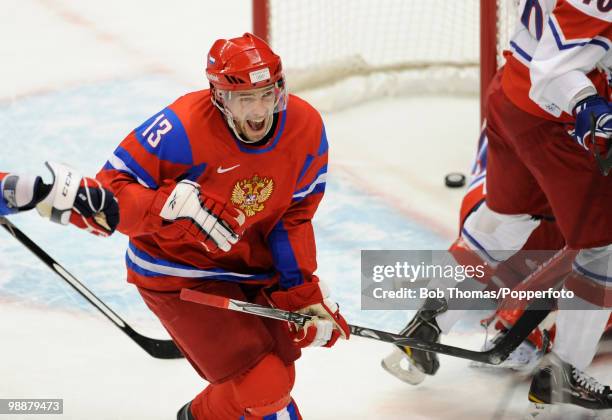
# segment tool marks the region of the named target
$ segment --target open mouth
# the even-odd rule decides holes
[[[257,132],[262,130],[265,126],[265,118],[260,118],[262,119],[252,120],[250,119],[246,121],[249,128],[254,131]]]

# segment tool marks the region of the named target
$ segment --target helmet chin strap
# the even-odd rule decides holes
[[[218,102],[213,94],[211,98],[214,105],[221,111],[225,118],[227,123],[232,130],[234,134],[238,139],[244,143],[249,144],[256,143],[262,139],[252,140],[245,138],[240,134],[238,129],[235,124],[232,114],[225,107],[218,103]],[[272,125],[273,124],[269,123],[269,127],[267,128],[266,132],[262,138],[266,136]]]

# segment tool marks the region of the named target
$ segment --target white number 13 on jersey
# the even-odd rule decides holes
[[[143,132],[142,136],[146,138],[150,146],[154,148],[157,147],[161,140],[163,135],[169,132],[173,128],[170,122],[162,112]]]

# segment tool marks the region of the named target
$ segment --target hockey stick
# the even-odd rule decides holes
[[[484,352],[474,351],[457,347],[445,345],[438,343],[427,342],[384,331],[353,325],[349,325],[351,333],[356,336],[382,341],[396,345],[408,346],[429,352],[434,352],[494,365],[502,363],[509,355],[531,332],[548,314],[549,310],[535,310],[534,307],[539,307],[545,303],[542,299],[533,302],[528,309],[529,316],[524,316],[513,326],[502,340],[491,349]],[[291,322],[303,327],[309,321],[317,317],[309,315],[279,309],[205,293],[189,289],[183,289],[180,296],[182,300],[214,307],[242,312],[264,317]]]
[[[71,286],[77,292],[93,305],[109,320],[135,342],[144,350],[154,358],[163,359],[174,359],[183,357],[180,351],[172,340],[164,340],[147,337],[140,334],[133,329],[118,315],[113,311],[82,283],[78,280],[43,250],[5,217],[0,216],[0,225],[16,239],[34,254],[44,263]]]

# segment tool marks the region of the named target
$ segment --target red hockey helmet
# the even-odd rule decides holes
[[[206,69],[206,75],[211,85],[218,89],[227,90],[245,90],[263,86],[277,82],[283,78],[281,59],[274,53],[266,42],[252,34],[246,33],[241,37],[229,39],[220,39],[215,42],[208,53]]]
[[[280,57],[276,55],[264,41],[249,33],[245,33],[242,37],[217,40],[210,49],[207,59],[206,74],[211,86],[211,101],[224,115],[227,123],[238,139],[246,143],[258,142],[268,135],[273,125],[274,116],[286,109],[287,97]]]

